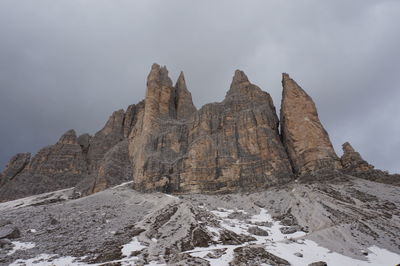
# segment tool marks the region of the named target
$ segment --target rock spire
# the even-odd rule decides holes
[[[322,125],[319,119],[316,107],[312,99],[294,80],[290,78],[285,72],[282,76],[282,85],[283,87],[281,109],[281,127],[282,139],[287,151],[294,170],[298,174],[302,174],[316,171],[324,169],[340,169],[340,163],[329,138],[328,134]]]
[[[345,174],[391,184],[399,184],[399,177],[380,170],[374,170],[348,142],[343,145],[344,155],[338,159],[328,135],[321,123],[313,99],[287,74],[283,74],[282,81],[283,90],[279,121],[273,101],[270,95],[251,82],[242,70],[235,71],[224,101],[207,104],[197,110],[193,102],[182,71],[174,86],[165,66],[153,64],[147,78],[145,99],[137,104],[132,104],[125,110],[121,109],[112,113],[104,127],[92,136],[88,134],[77,136],[74,130],[69,130],[61,136],[57,143],[43,148],[33,157],[28,153],[21,153],[14,156],[0,175],[0,202],[64,188],[75,187],[75,195],[82,196],[94,193],[132,179],[134,189],[144,192],[159,191],[171,193],[223,193],[258,190],[293,181],[296,175],[313,181]]]

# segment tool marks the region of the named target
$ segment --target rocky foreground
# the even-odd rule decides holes
[[[68,189],[0,204],[0,265],[231,265],[327,265],[393,265],[400,262],[400,187],[344,175],[339,175],[327,181],[313,181],[298,179],[283,186],[274,187],[261,192],[241,194],[211,195],[197,194],[176,196],[160,193],[142,193],[132,190],[129,183],[118,186],[83,198],[73,199],[73,189]]]

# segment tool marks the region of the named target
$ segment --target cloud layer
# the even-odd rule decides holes
[[[333,1],[306,0],[302,1],[184,1],[127,1],[48,0],[30,1],[2,0],[0,4],[0,148],[0,169],[14,153],[27,151],[35,152],[42,147],[56,142],[61,134],[72,127],[80,133],[94,133],[100,129],[113,111],[137,102],[144,98],[146,76],[153,61],[167,66],[174,80],[182,69],[197,107],[209,102],[221,101],[227,91],[235,68],[244,70],[252,82],[271,94],[279,111],[281,92],[281,72],[287,72],[311,95],[318,106],[320,117],[340,156],[342,142],[350,141],[363,157],[378,168],[400,173],[400,48],[400,1],[345,0]]]

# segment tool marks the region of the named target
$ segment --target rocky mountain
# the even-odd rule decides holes
[[[197,111],[182,72],[174,86],[168,75],[167,69],[154,63],[148,76],[145,101],[129,106],[126,111],[121,109],[112,114],[103,128],[93,136],[86,134],[77,137],[73,130],[66,132],[55,145],[44,148],[31,158],[31,154],[18,154],[12,158],[1,175],[0,186],[0,202],[65,188],[76,187],[76,196],[89,195],[125,181],[134,180],[133,187],[142,192],[160,191],[172,193],[221,193],[258,190],[289,182],[299,176],[332,176],[340,173],[351,174],[377,181],[399,183],[397,176],[373,169],[348,143],[344,145],[344,154],[341,159],[336,155],[327,133],[320,122],[315,104],[310,96],[287,74],[283,74],[282,83],[283,87],[281,108],[279,121],[271,96],[250,82],[243,71],[235,71],[231,85],[223,102],[207,104]]]
[[[208,104],[197,110],[193,103],[182,72],[174,85],[165,67],[154,64],[147,78],[146,98],[141,102],[114,112],[101,130],[93,136],[86,134],[77,136],[74,130],[67,131],[56,144],[43,148],[35,155],[23,153],[13,156],[0,176],[0,223],[0,265],[122,265],[394,265],[400,262],[400,176],[376,169],[371,165],[347,142],[343,145],[343,156],[337,156],[327,133],[319,119],[316,106],[311,97],[287,74],[282,75],[282,99],[279,119],[270,94],[251,83],[243,71],[236,70],[223,102]]]

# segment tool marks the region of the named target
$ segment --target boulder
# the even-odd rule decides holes
[[[20,237],[20,232],[18,228],[11,226],[4,226],[0,228],[0,239],[15,239]]]
[[[255,226],[253,226],[248,228],[248,232],[251,234],[259,236],[268,236],[268,232],[266,230],[259,228],[261,227]]]
[[[254,265],[261,265],[265,264],[270,265],[292,265],[288,261],[273,254],[266,251],[264,247],[260,245],[256,245],[252,246],[248,245],[248,246],[239,247],[234,249],[234,259],[228,264],[231,266]]]

